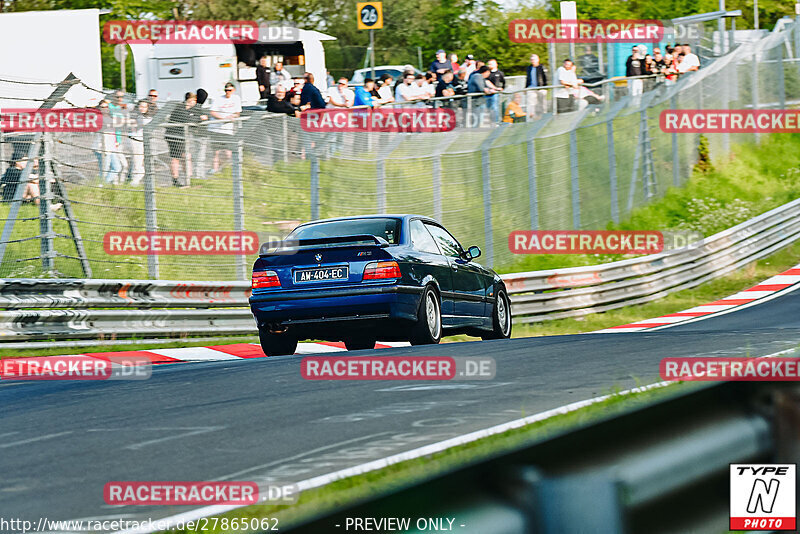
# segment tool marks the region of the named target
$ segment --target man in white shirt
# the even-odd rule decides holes
[[[558,112],[566,112],[573,111],[573,100],[577,95],[577,90],[579,85],[579,81],[573,66],[571,59],[565,59],[562,66],[557,69],[555,79],[555,83],[558,87],[555,91],[555,96],[557,100],[557,104]]]
[[[329,98],[328,107],[333,108],[352,108],[354,104],[355,96],[354,92],[348,88],[348,82],[347,78],[340,78],[338,81],[336,86],[329,88],[328,93]]]
[[[467,74],[465,75],[468,80],[471,75],[477,68],[476,61],[473,56],[474,55],[470,54],[466,56],[464,63],[460,66],[466,69]]]
[[[414,83],[415,79],[415,74],[408,71],[404,73],[403,82],[398,85],[395,94],[395,99],[397,103],[410,102],[418,99],[416,84]]]
[[[689,44],[684,44],[682,45],[684,56],[683,60],[677,67],[678,73],[682,74],[687,72],[699,70],[700,66],[699,58],[691,52],[691,48]]]
[[[226,121],[224,122],[212,122],[208,127],[209,131],[216,137],[215,144],[215,152],[213,162],[213,171],[218,172],[220,164],[220,153],[223,152],[226,158],[230,158],[232,154],[231,149],[231,144],[235,126],[232,120],[240,116],[242,109],[241,100],[239,96],[235,94],[235,86],[229,81],[225,86],[225,91],[224,95],[213,99],[210,110],[210,116],[218,121]]]

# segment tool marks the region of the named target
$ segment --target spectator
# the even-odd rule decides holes
[[[379,100],[380,100],[379,88],[380,84],[380,77],[378,81],[373,81],[372,88],[369,92],[370,94],[373,98],[373,102],[377,103],[375,104],[380,104]]]
[[[123,142],[126,135],[126,131],[128,119],[127,105],[124,101],[124,94],[121,90],[116,90],[112,99],[108,104],[109,117],[111,125],[111,129],[106,138],[105,152],[108,159],[108,171],[106,175],[106,183],[118,184],[128,167],[127,160],[124,155],[125,150]]]
[[[540,58],[536,53],[530,56],[530,64],[526,70],[526,88],[547,86],[548,82],[545,68],[540,63]],[[541,115],[545,109],[547,97],[547,90],[537,90],[529,92],[529,112],[535,116]]]
[[[337,85],[329,88],[328,93],[329,98],[328,103],[328,107],[347,108],[352,108],[354,104],[355,96],[354,92],[348,88],[348,79],[343,77],[338,80]]]
[[[242,109],[241,100],[239,96],[235,94],[235,87],[232,82],[225,83],[224,95],[213,99],[209,114],[215,119],[227,122],[217,122],[209,125],[209,130],[216,136],[215,149],[213,163],[213,172],[217,172],[220,167],[220,153],[229,159],[232,154],[232,147],[231,145],[235,127],[232,120],[240,116]]]
[[[380,99],[380,103],[383,104],[394,102],[394,97],[393,93],[392,84],[393,79],[391,75],[387,73],[385,73],[381,76],[379,84],[378,93]]]
[[[287,98],[289,99],[293,98],[295,94],[301,94],[302,89],[303,85],[303,79],[294,79],[292,87],[287,89],[284,85],[284,89],[286,90]],[[332,85],[328,87],[332,87]]]
[[[577,95],[577,90],[579,83],[571,59],[568,58],[564,60],[562,67],[557,68],[555,84],[559,86],[555,91],[555,95],[557,103],[557,112],[560,113],[575,111],[575,102]]]
[[[312,73],[308,72],[304,76],[304,83],[300,94],[301,110],[312,109],[324,109],[326,104],[318,88],[314,84],[314,77]]]
[[[491,90],[486,84],[486,79],[488,79],[490,74],[490,68],[484,65],[479,69],[475,71],[469,76],[468,85],[468,93],[472,94],[473,93],[489,94]]]
[[[150,89],[149,94],[148,92],[149,108],[153,116],[157,112],[159,107],[158,102],[159,95],[157,89]]]
[[[6,169],[0,181],[0,186],[1,202],[9,202],[13,201],[19,183],[24,169],[27,162],[27,158],[22,158]]]
[[[188,185],[192,172],[192,166],[191,153],[187,153],[186,148],[188,133],[188,128],[180,125],[199,122],[199,115],[191,111],[197,103],[197,97],[196,93],[186,92],[183,105],[175,108],[170,115],[168,121],[171,125],[165,129],[165,139],[168,145],[170,157],[170,168],[173,186],[177,187],[182,185],[179,179],[181,163],[185,159],[186,171],[186,185]]]
[[[530,58],[531,65],[526,68],[526,87],[542,87],[547,85],[547,75],[545,69],[540,63],[540,59],[538,55],[532,54]]]
[[[405,71],[402,82],[397,87],[395,91],[395,99],[398,103],[411,102],[418,99],[418,94],[414,86],[415,76],[413,72]]]
[[[275,94],[269,96],[267,106],[267,111],[275,113],[285,114],[294,117],[299,117],[300,111],[291,103],[291,97],[288,97],[285,88],[280,85],[276,90]],[[301,97],[298,93],[297,98]]]
[[[489,80],[499,91],[503,91],[506,87],[506,83],[504,73],[498,68],[498,64],[496,59],[490,59],[487,63],[487,65],[490,69],[490,73]]]
[[[450,55],[450,61],[452,66],[452,70],[454,73],[458,72],[458,71],[460,67],[458,63],[458,56],[455,52]]]
[[[150,100],[143,99],[138,102],[136,111],[131,120],[132,129],[130,135],[131,142],[132,162],[131,184],[135,186],[140,184],[145,174],[144,163],[144,152],[143,135],[144,126],[148,124],[153,120],[150,114]]]
[[[424,81],[422,85],[424,92],[429,98],[434,98],[436,91],[436,86],[438,75],[431,72],[427,72],[424,76]]]
[[[695,54],[691,52],[691,46],[688,44],[682,44],[682,50],[684,57],[678,69],[678,74],[683,74],[687,72],[695,71],[699,70],[700,66],[699,58]]]
[[[365,106],[374,107],[378,105],[374,102],[372,92],[375,86],[374,81],[370,78],[366,78],[363,86],[357,87],[356,86],[354,98],[354,106]]]
[[[447,70],[452,70],[453,68],[452,62],[448,59],[445,50],[441,49],[436,52],[436,60],[431,63],[429,70],[434,73],[436,78]]]
[[[209,141],[206,129],[195,128],[193,137],[194,141],[193,160],[194,171],[196,177],[206,178],[207,174],[206,167],[206,157],[208,149]],[[198,88],[196,92],[197,98],[197,102],[196,106],[192,108],[193,112],[199,114],[201,121],[208,121],[210,117],[208,110],[210,104],[208,101],[208,92],[202,88]]]
[[[468,80],[471,76],[473,72],[477,69],[475,60],[473,55],[470,54],[465,57],[465,63],[460,66],[466,69],[466,76]]]
[[[628,58],[626,62],[626,77],[632,77],[641,76],[645,73],[644,68],[643,59],[638,46],[632,46],[632,53]],[[642,78],[637,79],[628,80],[628,91],[631,96],[641,95],[643,91],[643,87]]]
[[[508,123],[524,122],[526,118],[526,114],[520,104],[522,97],[522,93],[518,92],[513,95],[512,99],[508,104],[502,121]]]
[[[464,95],[468,94],[468,76],[466,67],[461,67],[458,71],[453,81],[453,88],[456,95]]]
[[[452,70],[446,70],[442,75],[439,80],[436,86],[435,97],[451,97],[455,95],[455,90],[453,84],[454,76]]]
[[[598,57],[594,54],[591,46],[585,46],[584,50],[584,54],[578,57],[578,64],[581,70],[581,76],[585,81],[587,83],[595,83],[600,81],[604,78],[600,70],[600,65]]]
[[[662,54],[660,48],[656,47],[653,52],[653,70],[658,74],[664,74],[667,65],[665,57]]]
[[[27,183],[23,192],[22,199],[23,203],[33,203],[38,206],[40,202],[39,173],[38,175],[39,165],[39,160],[35,157],[32,162],[32,168],[29,174]]]
[[[326,84],[329,88],[330,87],[334,86],[335,82],[334,78],[330,73],[330,72],[326,70]]]
[[[268,98],[271,93],[271,72],[268,66],[268,60],[267,56],[262,56],[259,61],[259,64],[256,68],[256,79],[259,87],[260,99],[265,100]]]
[[[271,86],[277,88],[278,85],[282,84],[287,87],[287,88],[291,86],[292,81],[292,77],[283,67],[283,62],[277,62],[271,74],[270,79]]]

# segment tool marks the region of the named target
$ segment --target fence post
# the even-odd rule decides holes
[[[320,168],[319,159],[315,147],[311,147],[309,152],[310,164],[310,184],[311,220],[316,220],[320,218],[319,191],[319,176]]]
[[[573,128],[570,132],[570,157],[571,191],[572,203],[573,225],[573,229],[580,230],[581,226],[580,199],[579,173],[578,162],[577,137],[577,130]]]
[[[236,140],[236,144],[232,159],[232,182],[234,225],[234,230],[240,234],[245,231],[244,212],[244,197],[242,172],[243,160],[243,140],[240,138]],[[247,273],[245,261],[246,255],[241,254],[236,256],[236,275],[239,280],[247,280]]]
[[[606,123],[607,137],[607,143],[609,167],[610,206],[612,222],[619,223],[618,193],[617,186],[616,159],[614,141],[614,137],[613,118],[609,118]]]
[[[403,141],[408,134],[396,134],[377,155],[376,167],[377,175],[376,185],[377,207],[378,213],[383,213],[386,208],[386,188],[385,190],[386,176],[385,161],[388,157]]]
[[[281,139],[285,140],[284,141],[283,146],[283,161],[288,163],[288,152],[289,154],[288,143],[289,138],[288,135],[288,124],[289,116],[283,113],[282,126],[282,135]]]
[[[759,65],[758,60],[758,54],[757,50],[753,50],[752,55],[752,106],[754,110],[759,110],[759,78],[758,69]],[[755,133],[756,144],[760,142],[760,133]]]
[[[481,156],[483,193],[484,213],[484,233],[486,262],[487,266],[491,267],[494,261],[493,240],[492,203],[491,189],[490,156],[489,150],[495,139],[499,137],[504,131],[508,123],[500,123],[486,138],[480,145]]]
[[[155,198],[155,178],[153,166],[153,157],[152,142],[154,125],[152,120],[149,124],[145,124],[143,130],[143,142],[144,164],[145,175],[143,180],[144,186],[145,219],[146,231],[151,232],[157,231],[156,199]],[[159,279],[159,263],[158,256],[154,254],[148,254],[148,275],[150,279]]]
[[[678,146],[678,134],[674,131],[671,135],[672,155],[673,179],[673,185],[676,187],[680,186],[680,164]],[[673,94],[670,100],[671,108],[673,110],[677,109],[677,94]]]
[[[529,128],[527,134],[527,154],[528,172],[529,204],[530,220],[531,230],[537,230],[539,226],[538,203],[538,191],[535,141],[536,135],[541,131],[552,118],[552,113],[544,113],[543,117]]]
[[[53,156],[53,144],[52,133],[48,132],[44,134],[44,160],[42,165],[40,165],[40,177],[39,181],[40,187],[40,224],[42,267],[44,273],[52,273],[54,269],[53,224],[53,212],[51,209],[53,197],[53,189],[51,186],[50,181],[53,177],[51,164]]]
[[[779,109],[785,109],[786,99],[784,68],[784,41],[781,41],[780,45],[776,47],[778,52],[777,63],[777,80],[779,103]]]
[[[433,154],[432,167],[432,179],[433,195],[434,217],[437,221],[442,221],[442,214],[441,181],[441,153],[437,151]]]

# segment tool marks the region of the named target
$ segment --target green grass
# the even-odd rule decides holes
[[[319,488],[303,492],[297,503],[290,505],[255,505],[235,510],[218,516],[243,519],[262,518],[278,518],[280,528],[287,527],[370,497],[384,495],[418,481],[425,480],[467,464],[528,445],[572,428],[602,420],[701,386],[687,383],[676,383],[664,387],[622,394],[617,390],[608,391],[609,398],[567,413],[559,414],[537,422],[420,458],[405,461],[374,471],[340,480]],[[193,530],[183,529],[177,531],[184,533],[224,533],[221,529],[201,530],[197,528]],[[530,414],[520,412],[519,417],[523,418]]]

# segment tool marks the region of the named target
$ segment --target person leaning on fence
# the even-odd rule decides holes
[[[150,101],[144,98],[138,102],[137,107],[131,117],[130,131],[130,135],[132,158],[132,163],[131,184],[135,186],[140,184],[145,174],[144,163],[144,126],[148,124],[153,120],[150,114]]]
[[[387,104],[395,101],[393,87],[393,78],[389,73],[384,73],[379,80],[377,92],[381,104]]]
[[[567,58],[564,61],[562,66],[557,69],[555,83],[559,86],[555,91],[558,113],[562,113],[575,111],[576,106],[577,90],[579,83],[575,70],[573,70],[573,62]]]
[[[189,124],[199,122],[199,116],[191,111],[196,104],[197,100],[196,94],[189,92],[185,95],[184,103],[173,110],[168,119],[169,126],[165,127],[165,139],[168,145],[170,158],[170,168],[173,186],[177,187],[182,185],[179,178],[181,163],[185,159],[186,171],[186,184],[188,185],[192,170],[191,154],[187,153],[186,148]]]
[[[226,159],[231,159],[235,126],[233,120],[239,117],[242,111],[241,98],[235,94],[235,87],[232,82],[225,83],[224,95],[213,99],[209,114],[217,121],[209,125],[209,130],[212,134],[212,141],[215,149],[213,163],[213,172],[217,172],[220,167],[220,154],[224,155]]]
[[[301,100],[301,110],[312,109],[323,109],[326,107],[326,103],[319,89],[314,84],[314,77],[312,73],[308,72],[304,74],[305,83],[304,83],[300,94]]]
[[[363,86],[356,87],[354,94],[354,106],[360,106],[377,107],[378,103],[373,99],[372,91],[374,88],[374,81],[370,78],[366,78]]]
[[[645,73],[644,56],[642,55],[638,46],[632,46],[632,54],[626,59],[626,77],[636,77],[641,76]],[[641,95],[643,91],[643,83],[641,78],[628,80],[628,91],[629,95],[634,96]]]
[[[526,70],[526,88],[544,87],[548,85],[548,81],[545,68],[540,63],[540,57],[536,54],[530,55],[530,64]],[[539,116],[543,114],[546,108],[547,94],[546,88],[528,92],[528,111],[531,116]]]
[[[269,96],[267,106],[267,112],[283,114],[293,117],[299,117],[300,113],[299,109],[293,105],[284,87],[280,86],[276,90],[275,94]],[[300,95],[299,94],[295,96],[299,99]]]

